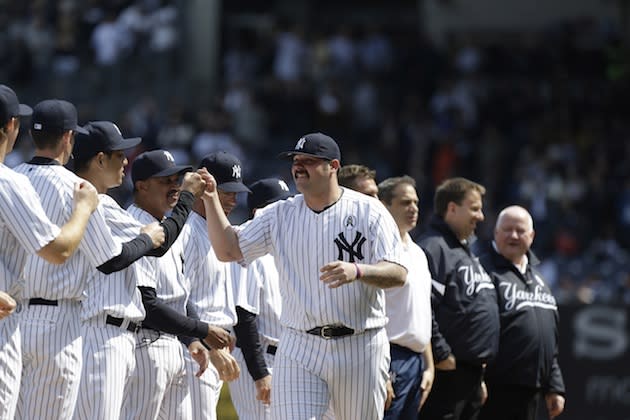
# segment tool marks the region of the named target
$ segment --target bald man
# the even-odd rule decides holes
[[[555,299],[537,267],[540,262],[530,249],[535,235],[532,218],[526,209],[519,206],[510,206],[501,211],[497,219],[493,241],[481,258],[482,264],[491,277],[497,291],[501,329],[498,355],[488,366],[485,378],[488,389],[488,399],[480,414],[481,420],[532,420],[536,418],[537,406],[540,396],[544,397],[550,419],[560,415],[564,408],[564,384],[558,361],[558,312]]]

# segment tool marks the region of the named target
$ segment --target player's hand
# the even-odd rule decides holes
[[[208,333],[204,340],[212,349],[221,349],[229,346],[232,350],[235,343],[235,338],[228,332],[222,328],[210,325],[208,325]]]
[[[239,378],[240,370],[238,363],[227,349],[212,349],[210,352],[210,359],[213,365],[219,374],[219,378],[224,381],[232,381]]]
[[[193,341],[188,347],[188,349],[194,361],[199,365],[199,369],[194,376],[198,377],[202,376],[206,370],[209,364],[210,360],[210,356],[209,351],[205,348],[201,342],[197,341]]]
[[[545,396],[546,404],[548,412],[550,419],[553,419],[562,413],[564,409],[565,403],[565,398],[561,395],[554,393],[550,393]]]
[[[260,401],[265,405],[269,405],[271,401],[271,375],[268,375],[255,381],[256,395],[256,399]]]
[[[480,399],[481,405],[484,405],[486,402],[488,398],[488,390],[485,381],[483,381],[481,382],[480,391]]]
[[[435,365],[435,369],[444,370],[455,370],[456,368],[456,360],[453,354],[451,352],[447,358],[443,360],[436,364]]]
[[[197,199],[203,194],[206,187],[206,183],[200,173],[196,172],[187,172],[184,176],[181,188],[184,191],[188,191],[192,193]]]
[[[198,170],[198,172],[204,180],[206,184],[205,190],[202,199],[211,198],[217,190],[217,184],[216,180],[213,175],[208,172],[206,168],[202,168]]]
[[[15,300],[8,294],[4,292],[0,291],[0,319],[2,319],[13,313],[17,305]]]
[[[385,405],[384,407],[386,412],[391,406],[391,404],[394,398],[395,398],[395,394],[391,378],[388,378],[385,385],[386,389],[386,395]]]
[[[154,249],[160,247],[165,241],[165,234],[164,229],[159,222],[153,222],[146,225],[141,228],[141,232],[149,235],[152,241]]]
[[[341,261],[335,261],[320,267],[320,272],[324,274],[320,275],[320,280],[327,284],[329,288],[337,288],[345,284],[348,284],[356,280],[357,272],[355,265],[352,263]]]
[[[94,212],[99,204],[99,200],[98,193],[96,189],[89,181],[84,180],[80,182],[75,184],[74,189],[74,206],[75,208],[80,205],[86,206],[86,207],[90,212]]]
[[[418,413],[426,401],[432,388],[434,380],[434,369],[428,368],[423,371],[422,376],[420,387],[420,393],[421,391],[420,399],[420,403],[418,409]]]

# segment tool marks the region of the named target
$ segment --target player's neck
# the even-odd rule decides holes
[[[314,192],[309,192],[304,194],[304,199],[307,206],[312,210],[316,212],[320,212],[330,207],[337,202],[340,198],[343,192],[341,188],[337,185],[333,185],[332,187],[318,193]]]

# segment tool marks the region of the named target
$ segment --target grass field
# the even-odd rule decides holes
[[[223,387],[221,391],[221,395],[217,407],[217,420],[237,420],[238,418],[231,401],[228,385],[224,383]]]

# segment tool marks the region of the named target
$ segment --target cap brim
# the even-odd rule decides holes
[[[325,160],[331,160],[330,158],[323,156],[315,154],[307,153],[292,151],[288,151],[286,152],[280,153],[277,158],[284,159],[288,159],[296,155],[303,155]]]
[[[20,117],[24,117],[31,116],[33,112],[32,108],[30,106],[23,104],[19,104],[19,115]]]
[[[159,177],[164,177],[169,176],[183,172],[188,172],[193,170],[192,166],[177,165],[172,167],[171,167],[161,171],[151,176],[150,178]]]
[[[89,131],[83,127],[77,126],[73,129],[74,132],[86,135],[89,135]]]
[[[217,187],[221,190],[225,192],[239,193],[240,192],[251,192],[251,190],[246,186],[242,183],[238,182],[225,182],[227,183],[218,184]]]
[[[126,138],[122,139],[122,141],[112,146],[111,149],[113,151],[117,151],[130,149],[136,146],[141,143],[142,139],[141,137],[135,137],[133,138]]]

